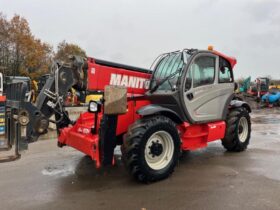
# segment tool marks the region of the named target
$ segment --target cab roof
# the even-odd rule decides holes
[[[233,69],[237,62],[236,58],[235,57],[231,57],[224,54],[215,50],[212,50],[214,51],[210,51],[217,55],[222,57],[228,61],[229,61],[230,64],[232,69]]]

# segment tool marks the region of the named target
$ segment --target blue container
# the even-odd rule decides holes
[[[276,103],[280,101],[280,92],[276,92],[274,93],[268,93],[262,96],[262,102],[269,102],[271,104]]]

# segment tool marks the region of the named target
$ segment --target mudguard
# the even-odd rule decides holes
[[[141,116],[147,116],[159,114],[163,115],[169,118],[175,122],[176,123],[182,123],[183,121],[183,120],[177,113],[170,109],[163,107],[159,105],[153,104],[152,104],[142,107],[138,110],[137,109],[137,114],[139,114]]]
[[[249,105],[249,104],[244,101],[236,100],[232,100],[229,105],[229,109],[237,108],[239,107],[243,107],[247,109],[250,114],[251,112],[252,111],[250,106]]]

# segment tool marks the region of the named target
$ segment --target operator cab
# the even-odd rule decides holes
[[[234,81],[232,69],[236,62],[236,60],[223,55],[218,52],[211,50],[205,50],[186,49],[186,50],[173,52],[162,55],[155,66],[150,86],[150,91],[148,95],[153,104],[157,104],[173,111],[184,121],[188,121],[192,123],[210,122],[217,120],[224,120],[226,116],[228,106],[233,97],[234,91]]]

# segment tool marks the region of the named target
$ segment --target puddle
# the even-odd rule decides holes
[[[264,135],[280,135],[276,132],[269,132],[261,131],[263,132],[259,132],[259,134]]]
[[[260,116],[252,118],[252,122],[256,124],[280,124],[280,113],[278,116],[276,115]]]
[[[247,171],[257,174],[276,181],[280,181],[280,175],[279,177],[280,171],[280,169],[276,168],[273,168],[273,172],[271,169],[271,171],[267,171],[267,169],[263,168],[250,168],[252,169],[248,169]]]
[[[75,174],[75,168],[73,166],[69,165],[58,165],[54,166],[48,166],[43,169],[41,173],[44,175],[51,176],[57,176],[64,177]]]

